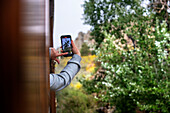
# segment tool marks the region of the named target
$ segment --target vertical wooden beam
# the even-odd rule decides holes
[[[53,47],[53,32],[54,18],[54,0],[50,0],[50,47]],[[50,91],[50,113],[56,113],[56,108],[55,95],[55,91]],[[53,62],[51,62],[50,73],[55,73],[55,63]]]
[[[55,95],[55,91],[50,91],[50,113],[56,113],[56,105],[55,98],[56,100]],[[51,46],[49,47],[53,47],[53,34],[52,36],[53,32],[53,18],[50,19],[51,22],[49,23],[51,23],[50,26],[51,29],[50,30],[51,34],[50,32],[51,35],[50,38],[51,42],[50,40],[51,43]],[[55,73],[55,63],[52,61],[50,64],[50,73]]]

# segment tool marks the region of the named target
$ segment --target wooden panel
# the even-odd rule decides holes
[[[1,36],[0,40],[1,60],[1,87],[2,107],[1,111],[4,113],[49,113],[49,82],[48,78],[49,74],[49,57],[48,53],[49,43],[49,33],[47,33],[49,28],[48,25],[49,25],[47,20],[50,16],[45,13],[48,10],[45,10],[47,3],[45,0],[4,0],[0,2],[0,32]]]
[[[1,74],[0,83],[0,87],[1,91],[0,95],[1,99],[1,112],[6,113],[12,113],[17,112],[17,109],[16,108],[20,106],[16,105],[20,102],[18,100],[19,98],[19,84],[21,75],[20,72],[19,68],[21,67],[20,62],[20,53],[19,46],[21,42],[20,43],[19,30],[19,22],[18,18],[19,14],[18,12],[19,8],[18,9],[19,3],[19,1],[18,0],[12,1],[14,0],[4,0],[6,1],[1,0],[0,3],[0,52],[1,50],[0,57],[1,62],[0,65],[0,76]]]

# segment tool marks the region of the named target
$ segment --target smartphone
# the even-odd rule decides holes
[[[64,57],[72,56],[73,55],[72,48],[71,39],[72,41],[71,36],[72,35],[62,35],[61,38],[61,43],[63,52],[68,52],[68,54],[63,56],[66,56]]]

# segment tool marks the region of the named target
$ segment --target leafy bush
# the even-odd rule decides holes
[[[83,43],[81,50],[82,51],[80,51],[82,56],[89,56],[87,55],[91,54],[91,52],[87,44],[85,43]]]
[[[118,23],[114,20],[119,17],[120,17],[120,19],[126,20],[131,18],[130,16],[128,17],[124,17],[129,13],[124,10],[128,9],[126,8],[129,7],[129,12],[135,12],[134,8],[135,9],[139,7],[141,3],[141,0],[85,0],[85,3],[83,4],[84,10],[84,15],[85,24],[88,24],[93,27],[91,29],[91,34],[92,38],[94,38],[96,43],[97,43],[96,47],[100,47],[99,46],[105,37],[102,31],[109,31],[113,30],[114,31],[118,28],[112,27],[114,22],[114,24]],[[125,24],[126,21],[121,21],[122,23],[120,24]],[[122,28],[120,27],[117,29],[122,30]],[[115,34],[115,32],[112,32],[112,34]],[[119,26],[118,24],[117,26]],[[118,36],[118,33],[117,34]]]
[[[96,102],[94,98],[92,96],[88,95],[87,95],[81,91],[79,90],[73,89],[75,88],[69,88],[69,87],[65,89],[58,93],[57,96],[58,102],[57,113],[95,113]]]
[[[95,0],[87,0],[83,5],[85,9],[84,14],[85,23],[92,26],[92,32],[91,34],[95,40],[99,44],[95,47],[99,47],[97,51],[98,62],[101,62],[101,67],[98,65],[99,67],[105,70],[101,75],[97,74],[96,75],[93,80],[81,80],[84,86],[89,93],[97,93],[95,98],[101,101],[115,105],[116,105],[117,112],[126,112],[133,113],[138,109],[150,112],[163,112],[167,113],[170,111],[169,86],[169,74],[170,76],[169,67],[170,58],[169,55],[170,46],[169,44],[170,40],[170,36],[167,25],[169,16],[167,12],[167,7],[163,7],[161,6],[167,6],[168,2],[163,2],[159,5],[160,1],[150,1],[151,8],[145,8],[141,6],[142,0]],[[160,11],[161,15],[151,9],[158,9],[162,7]],[[132,44],[128,44],[128,40],[125,40],[125,35],[130,41],[131,39]]]
[[[94,80],[88,81],[81,81],[86,89],[89,93],[98,93],[97,99],[104,102],[109,102],[113,105],[116,105],[117,112],[127,112],[134,113],[136,108],[150,112],[154,112],[169,113],[170,100],[169,93],[170,90],[169,85],[170,84],[169,79],[170,75],[169,68],[170,57],[168,52],[170,47],[169,40],[170,42],[170,34],[167,30],[167,26],[164,21],[159,27],[157,19],[156,27],[149,26],[152,19],[149,15],[144,19],[138,20],[134,20],[132,25],[123,31],[123,32],[127,34],[131,34],[136,42],[135,42],[133,46],[129,46],[123,38],[116,38],[115,36],[105,32],[105,41],[103,42],[101,47],[97,50],[98,62],[101,62],[102,69],[105,69],[105,76],[98,77],[96,76]],[[118,43],[125,44],[122,48]]]
[[[152,13],[154,22],[155,22],[157,17],[161,23],[163,21],[161,20],[166,20],[166,22],[169,26],[169,30],[170,28],[170,19],[169,21],[170,16],[168,12],[169,1],[168,0],[164,0],[163,2],[160,0],[147,0],[147,3],[146,0],[85,0],[84,5],[83,3],[84,11],[84,15],[85,24],[87,24],[91,26],[91,34],[92,38],[94,38],[97,44],[96,48],[97,47],[101,44],[105,37],[103,33],[105,33],[102,31],[107,31],[107,32],[111,31],[110,33],[111,35],[115,35],[118,39],[120,35],[120,31],[125,29],[123,25],[125,24],[125,25],[133,19],[132,16],[132,14],[136,14],[136,16],[140,16],[144,15]],[[148,5],[147,10],[143,10],[143,11],[139,13],[139,10],[143,7],[144,3],[145,5],[147,4]],[[118,20],[119,22],[116,21]]]

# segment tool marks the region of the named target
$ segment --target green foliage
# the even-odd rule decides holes
[[[143,10],[143,8],[141,5],[142,1],[145,2],[144,0],[88,0],[87,2],[86,0],[83,6],[84,8],[84,16],[85,24],[88,24],[93,27],[91,29],[91,34],[93,38],[94,38],[98,45],[95,47],[99,47],[105,36],[104,37],[103,31],[110,32],[111,35],[116,35],[114,36],[118,38],[122,35],[120,31],[124,29],[125,29],[127,22],[133,21],[131,20],[134,19],[130,17],[135,16],[141,16],[145,14],[145,15],[150,13],[153,12],[152,14],[154,18],[153,17],[154,24],[156,20],[157,17],[159,19],[160,23],[164,20],[166,20],[166,22],[168,25],[168,29],[170,29],[170,17],[169,19],[170,16],[168,12],[168,0],[166,0],[161,3],[160,0],[149,0],[150,7],[147,8],[147,10]],[[152,26],[156,26],[153,24],[152,22]],[[117,22],[117,21],[121,21],[122,22]]]
[[[57,109],[57,113],[83,113],[81,112],[86,113],[95,113],[96,102],[94,98],[91,96],[86,94],[79,90],[75,90],[74,88],[67,88],[61,91],[62,92],[57,93],[58,105]]]
[[[87,44],[85,43],[83,43],[81,50],[82,51],[80,51],[82,56],[88,56],[90,53],[91,55],[91,53]]]
[[[140,8],[140,0],[88,0],[87,2],[86,0],[83,6],[84,8],[84,14],[85,24],[88,24],[92,26],[91,33],[91,34],[97,43],[99,45],[95,46],[98,47],[103,40],[105,36],[104,37],[103,31],[111,32],[112,34],[120,36],[120,32],[123,27],[122,25],[126,23],[128,19],[130,22],[131,18],[130,13],[135,13],[135,9]],[[117,24],[117,21],[120,21],[120,19],[122,23]],[[114,25],[116,27],[111,27]],[[127,16],[128,15],[130,16]]]
[[[158,18],[160,22],[160,23],[164,20],[166,20],[167,26],[168,24],[168,28],[170,31],[170,12],[168,12],[169,4],[169,0],[164,0],[163,2],[160,0],[150,0],[149,7],[154,13],[154,17],[153,21],[156,21],[156,18]]]
[[[170,109],[169,107],[170,105],[169,90],[170,92],[169,83],[170,85],[169,78],[170,77],[169,66],[170,58],[168,53],[170,46],[169,42],[170,40],[170,34],[167,30],[167,26],[165,22],[161,24],[161,26],[158,25],[158,19],[154,30],[150,24],[152,20],[151,16],[148,16],[142,19],[133,20],[133,24],[129,28],[124,30],[124,33],[131,34],[135,41],[136,39],[136,44],[135,48],[128,47],[127,43],[123,48],[122,48],[114,42],[118,39],[115,36],[105,32],[105,41],[103,42],[101,47],[97,50],[98,62],[101,62],[102,69],[105,69],[105,77],[97,77],[91,81],[81,81],[86,89],[90,93],[99,93],[97,99],[104,102],[110,102],[111,104],[116,106],[118,112],[134,112],[137,107],[141,110],[152,112],[159,112],[168,113]],[[121,40],[118,41],[121,43]]]
[[[92,80],[80,80],[88,93],[97,93],[96,99],[116,106],[117,112],[121,113],[127,112],[134,113],[136,108],[146,111],[151,112],[160,112],[167,113],[170,111],[169,86],[170,82],[169,81],[170,74],[169,69],[170,56],[169,58],[170,38],[170,32],[166,24],[168,20],[167,18],[163,18],[166,11],[161,12],[160,14],[153,12],[148,8],[146,9],[140,6],[142,0],[87,0],[84,5],[84,15],[85,23],[92,26],[92,32],[91,34],[95,40],[99,44],[95,47],[99,47],[96,52],[98,57],[98,62],[100,62],[103,69],[105,69],[104,76],[97,76]],[[128,45],[126,40],[124,38],[125,33],[132,42],[132,45]],[[151,1],[152,4],[156,1]],[[152,10],[155,6],[151,8]]]

